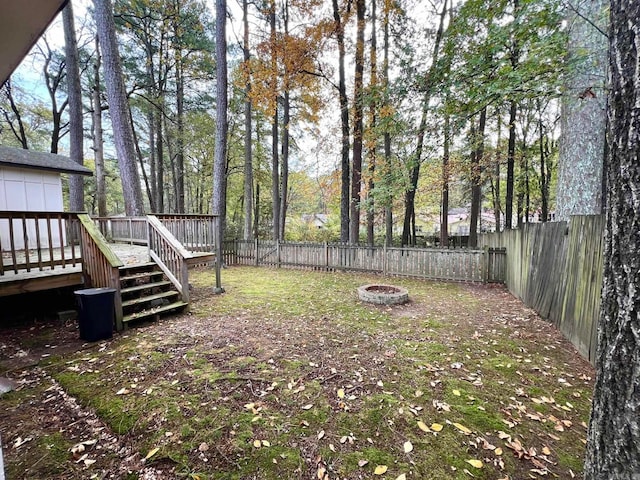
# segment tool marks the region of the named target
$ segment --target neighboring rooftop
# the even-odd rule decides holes
[[[19,148],[0,146],[0,166],[4,166],[22,168],[28,168],[42,170],[53,171],[61,173],[77,174],[90,176],[94,173],[89,169],[74,162],[69,158],[61,155],[34,151]]]

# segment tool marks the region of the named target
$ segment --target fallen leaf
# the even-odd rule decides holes
[[[454,394],[452,395],[459,396],[461,395],[461,392],[459,390],[455,389],[454,389],[452,393]]]
[[[159,450],[159,448],[157,447],[155,447],[148,452],[144,458],[144,460],[147,460],[154,456]]]
[[[358,463],[359,467],[363,467],[369,463],[367,460],[359,460]]]
[[[127,394],[131,392],[129,390],[125,388],[122,388],[116,392],[116,395],[125,395]]]
[[[375,468],[374,473],[376,475],[382,475],[387,472],[388,468],[386,465],[379,465]]]
[[[414,448],[411,442],[410,441],[406,441],[403,446],[404,451],[405,453],[409,453],[414,450],[412,449]]]
[[[313,408],[313,404],[308,404],[301,407],[304,410],[311,410],[309,409]]]
[[[397,477],[396,476],[396,480],[406,480],[406,474],[402,473],[404,474],[402,474]]]
[[[433,423],[430,428],[432,430],[436,432],[440,432],[443,428],[443,425],[438,423]]]
[[[317,436],[318,440],[320,440],[325,436],[325,432],[324,430],[320,430],[322,431],[318,432]]]
[[[254,440],[253,442],[253,446],[256,448],[260,448],[262,445],[261,441],[259,440]]]
[[[502,455],[503,451],[502,448],[499,447],[494,450],[494,453],[499,456]]]
[[[465,426],[459,423],[454,423],[452,424],[462,432],[468,435],[472,433],[472,431]]]
[[[483,464],[483,462],[479,460],[475,459],[469,459],[471,460],[466,460],[466,463],[468,463],[474,467],[479,469],[482,468]]]
[[[417,424],[420,430],[421,430],[424,432],[430,432],[430,430],[428,426],[423,422],[422,421],[418,421]]]
[[[546,455],[550,455],[551,453],[550,449],[546,446],[543,446],[542,451],[543,454]]]
[[[266,447],[270,447],[271,446],[270,442],[266,440],[262,440],[262,442],[261,440],[262,446]]]
[[[337,393],[338,398],[343,399],[345,396],[345,392],[342,388],[338,390]]]

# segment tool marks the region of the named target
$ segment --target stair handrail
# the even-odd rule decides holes
[[[166,276],[171,281],[181,294],[182,301],[188,304],[189,300],[188,265],[193,256],[162,223],[155,215],[147,215],[148,233],[148,245],[150,258],[156,262]]]
[[[80,235],[82,252],[82,267],[85,286],[97,288],[101,287],[112,288],[116,290],[114,302],[116,326],[118,330],[123,330],[123,314],[120,287],[120,278],[119,267],[125,265],[110,248],[108,242],[88,214],[80,213],[76,215],[80,223],[79,231]]]

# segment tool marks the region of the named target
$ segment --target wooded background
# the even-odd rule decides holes
[[[492,214],[498,229],[520,226],[533,220],[547,221],[555,211],[560,105],[567,99],[583,103],[602,96],[595,83],[567,82],[567,77],[593,63],[588,49],[580,49],[580,35],[595,34],[595,44],[607,42],[596,21],[582,22],[582,30],[572,28],[581,15],[577,8],[559,0],[482,0],[421,2],[416,0],[267,0],[251,3],[246,0],[228,5],[227,64],[229,70],[228,135],[223,178],[217,181],[226,200],[221,213],[227,238],[336,241],[415,245],[423,232],[448,237],[447,211],[457,206],[468,212],[469,244],[477,244],[481,213]],[[55,35],[55,24],[5,86],[0,97],[0,143],[67,153],[77,141],[69,143],[73,69],[78,68],[84,161],[97,173],[85,186],[84,209],[101,216],[125,212],[140,184],[142,208],[149,212],[212,213],[213,175],[217,107],[214,14],[202,0],[116,0],[113,6],[116,46],[120,57],[125,104],[118,121],[132,126],[131,152],[118,150],[114,111],[103,79],[112,70],[96,35],[110,7],[100,0],[87,7],[75,0],[76,14],[65,22],[67,54]],[[320,229],[302,215],[325,214],[326,220]],[[70,63],[73,41],[78,53],[77,68]]]

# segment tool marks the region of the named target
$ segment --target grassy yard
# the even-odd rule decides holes
[[[350,274],[232,267],[223,272],[224,296],[212,295],[213,271],[193,271],[193,305],[190,313],[133,328],[109,341],[67,352],[56,349],[56,337],[42,327],[27,329],[15,340],[47,352],[27,368],[0,367],[1,372],[20,381],[20,389],[0,397],[0,426],[8,478],[371,479],[511,479],[580,477],[592,389],[593,370],[558,333],[500,287],[440,283]],[[359,303],[355,287],[369,282],[389,282],[409,288],[411,303],[396,307],[378,307]],[[16,355],[17,343],[0,350],[5,359]]]

